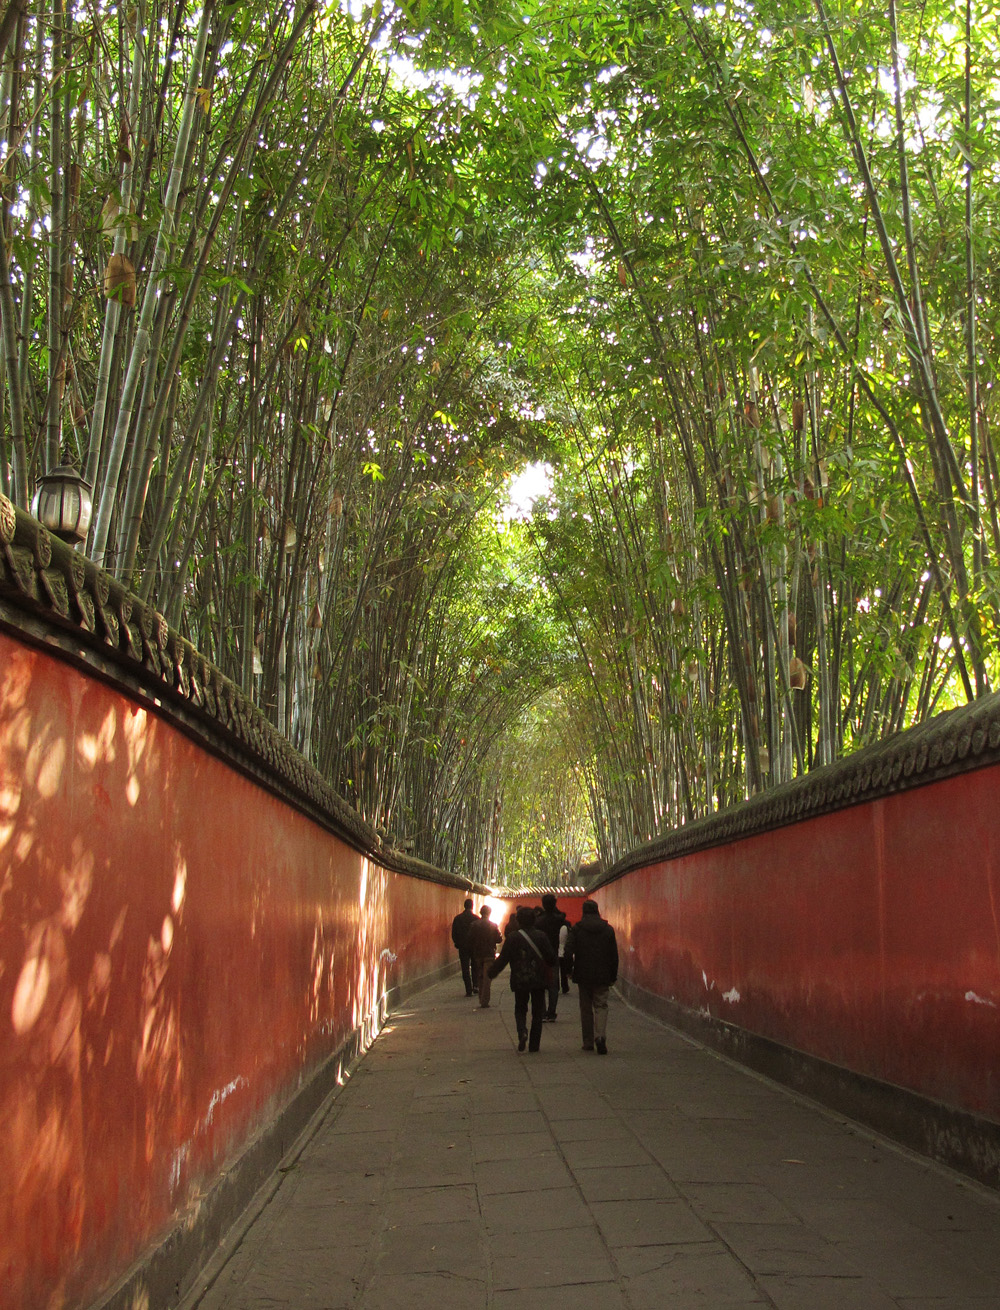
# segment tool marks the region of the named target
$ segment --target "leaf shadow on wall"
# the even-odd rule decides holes
[[[144,1217],[133,1212],[138,1180],[147,1170],[156,1145],[155,1123],[170,1112],[167,1102],[180,1074],[175,1007],[164,984],[176,914],[136,903],[117,851],[124,842],[121,813],[141,809],[143,794],[150,792],[147,716],[98,686],[91,690],[44,656],[15,647],[0,669],[0,1027],[5,1054],[0,1089],[0,1253],[0,1266],[13,1271],[8,1293],[22,1304],[35,1304],[43,1287],[47,1306],[75,1298],[74,1265],[84,1249],[92,1270],[94,1254],[114,1268],[118,1251]],[[151,851],[160,839],[152,813],[146,835]],[[146,1152],[137,1148],[136,1122],[146,1124]]]

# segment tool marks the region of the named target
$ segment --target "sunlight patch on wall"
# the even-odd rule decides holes
[[[65,738],[60,737],[55,740],[47,742],[41,741],[30,749],[25,760],[25,777],[42,799],[49,800],[55,796],[59,788],[66,759],[67,750]]]
[[[20,782],[12,776],[3,781],[0,785],[0,850],[8,843],[15,830],[15,820],[20,807],[22,793]]]
[[[64,868],[59,874],[62,893],[61,920],[63,927],[68,931],[75,929],[81,920],[93,883],[94,854],[85,848],[81,837],[75,837],[72,844],[72,863],[69,868]]]
[[[135,763],[144,751],[149,721],[149,716],[146,710],[140,707],[130,707],[129,712],[123,716],[122,725],[122,733],[132,752],[130,756],[130,763]]]
[[[14,990],[11,1013],[12,1025],[17,1035],[22,1035],[31,1029],[38,1018],[47,998],[51,977],[51,973],[46,946],[46,927],[40,931],[36,930]]]
[[[115,740],[117,725],[115,712],[112,707],[107,713],[99,729],[92,733],[80,732],[76,744],[77,755],[83,766],[93,769],[99,762],[110,763],[116,759]]]
[[[187,866],[185,859],[178,852],[176,856],[175,877],[171,901],[172,910],[175,916],[179,915],[183,906],[186,894]]]
[[[20,709],[25,705],[31,683],[32,661],[24,652],[17,652],[12,660],[6,662],[0,681],[0,704],[9,710]]]

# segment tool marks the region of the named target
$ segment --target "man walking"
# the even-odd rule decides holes
[[[546,934],[533,927],[535,912],[531,907],[522,906],[517,909],[517,930],[506,938],[499,957],[487,970],[490,978],[495,978],[510,963],[510,985],[514,995],[514,1012],[519,1051],[538,1052],[540,1045],[548,972],[556,967],[556,954]],[[527,1020],[529,1000],[531,1007],[531,1025],[529,1034]]]
[[[487,905],[481,907],[479,919],[473,923],[469,931],[469,946],[472,957],[474,983],[478,986],[480,1008],[488,1008],[490,1003],[491,981],[488,969],[496,957],[496,947],[502,940],[502,933],[491,921],[491,911]]]
[[[542,913],[536,917],[534,926],[545,933],[557,954],[560,940],[560,931],[567,921],[565,913],[557,907],[557,897],[551,893],[547,893],[542,896]],[[545,1022],[554,1022],[557,1016],[556,1012],[560,985],[559,972],[558,968],[553,970],[547,986],[548,1001]]]
[[[476,989],[471,969],[472,961],[469,940],[469,932],[476,920],[473,910],[473,900],[467,898],[464,902],[464,910],[453,919],[451,932],[453,943],[458,951],[463,980],[467,996],[472,996]]]
[[[565,957],[579,991],[583,1050],[595,1050],[602,1055],[607,1053],[606,1035],[609,987],[617,980],[619,958],[615,933],[610,924],[601,918],[596,902],[588,900],[583,903],[581,920],[569,930],[565,950]]]

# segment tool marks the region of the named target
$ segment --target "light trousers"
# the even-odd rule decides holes
[[[578,986],[581,1020],[583,1046],[592,1047],[596,1038],[606,1039],[609,986],[601,986],[580,982]]]
[[[488,971],[496,957],[489,957],[475,960],[475,975],[478,979],[479,1003],[481,1008],[488,1007],[490,1002],[491,988],[491,979]]]

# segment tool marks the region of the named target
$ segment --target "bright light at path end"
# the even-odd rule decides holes
[[[484,897],[481,904],[488,906],[491,912],[491,921],[497,926],[502,927],[507,915],[507,910],[508,902],[492,897]]]
[[[551,491],[553,479],[553,469],[545,462],[537,462],[528,465],[518,474],[511,478],[508,487],[508,500],[503,512],[504,520],[525,519],[531,516],[535,500]]]

